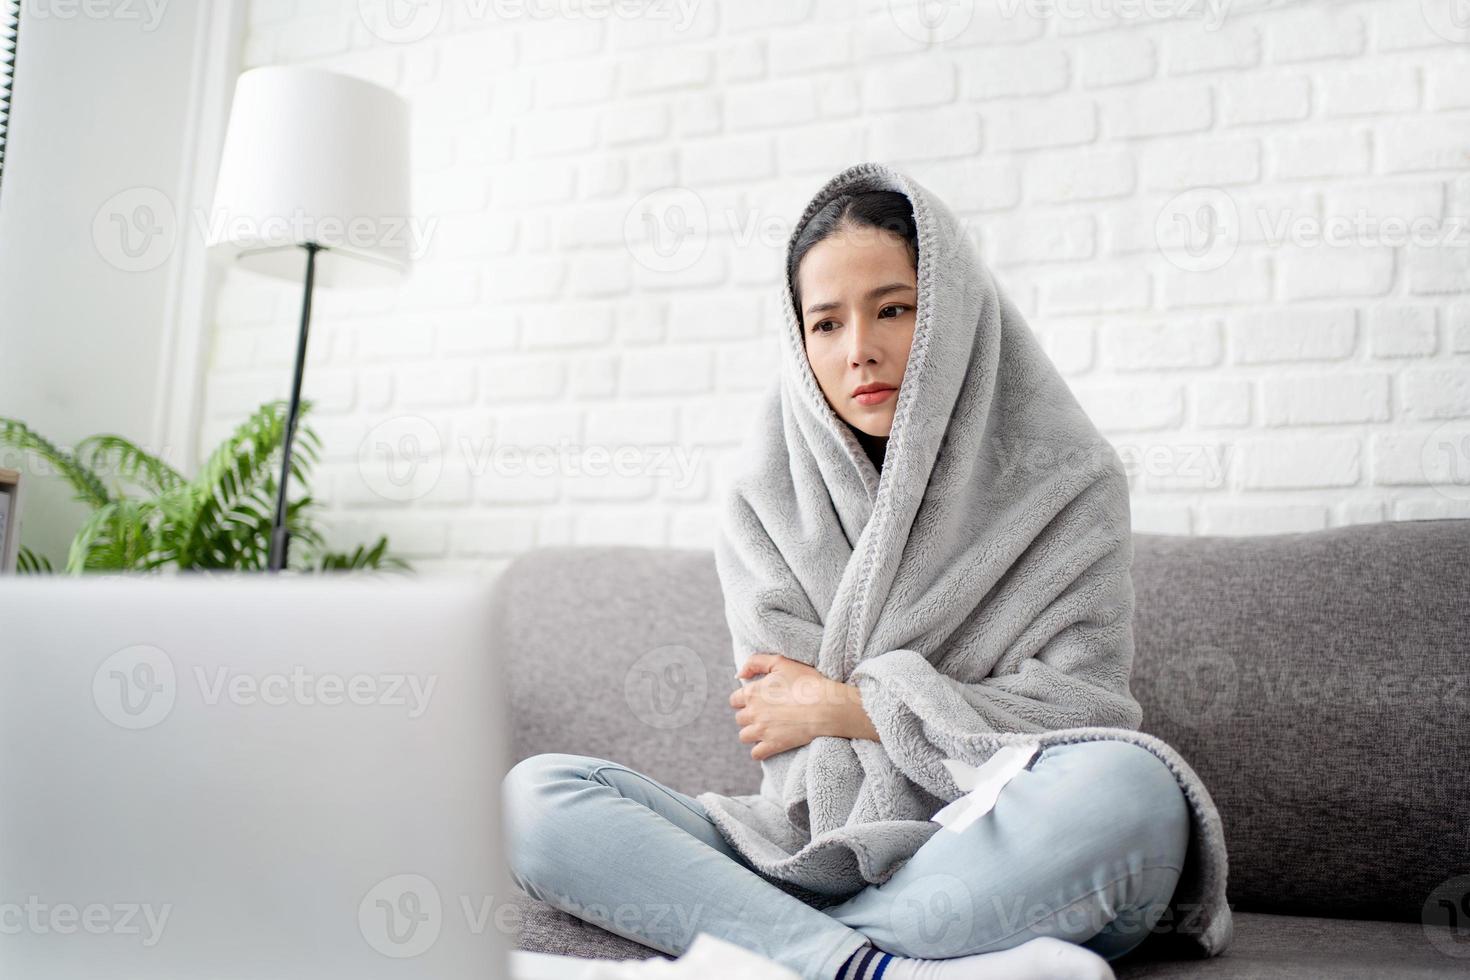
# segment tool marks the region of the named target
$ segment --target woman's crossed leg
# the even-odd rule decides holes
[[[819,911],[755,873],[725,841],[698,801],[626,766],[590,756],[546,752],[517,763],[502,785],[510,871],[526,893],[617,934],[674,955],[683,954],[701,930],[755,951],[808,978],[831,979],[853,954],[870,946],[896,956],[940,960],[1009,950],[1041,937],[1075,943],[1113,961],[1143,942],[1163,912],[1176,885],[1189,839],[1189,810],[1174,776],[1151,751],[1125,741],[1092,741],[1048,746],[1003,788],[993,809],[958,834],[941,827],[890,879]],[[905,971],[893,960],[884,980],[899,978]]]

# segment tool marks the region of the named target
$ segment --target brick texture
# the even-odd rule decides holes
[[[343,544],[383,531],[422,568],[496,570],[524,549],[570,542],[709,547],[717,531],[715,505],[761,389],[777,366],[776,292],[789,225],[818,184],[850,163],[873,159],[903,167],[953,205],[1085,408],[1131,466],[1134,530],[1176,533],[1276,533],[1364,521],[1470,514],[1470,304],[1458,296],[1470,282],[1470,64],[1461,45],[1400,1],[1243,3],[1223,22],[1108,14],[1116,5],[1017,4],[1003,17],[978,4],[969,23],[918,23],[891,4],[741,2],[561,5],[425,0],[407,29],[358,0],[254,0],[245,50],[249,65],[295,62],[336,69],[390,85],[413,103],[414,198],[424,246],[411,281],[369,290],[319,290],[306,387],[326,449],[316,489]],[[229,269],[216,298],[201,440],[206,449],[258,401],[285,395],[300,290]]]

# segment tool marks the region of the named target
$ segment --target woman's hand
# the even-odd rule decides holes
[[[859,737],[877,739],[856,687],[832,680],[813,667],[775,653],[754,653],[742,666],[738,674],[741,679],[761,675],[760,679],[733,692],[728,703],[737,710],[735,719],[740,725],[739,741],[756,743],[750,754],[757,761],[805,745],[820,735],[854,738]]]

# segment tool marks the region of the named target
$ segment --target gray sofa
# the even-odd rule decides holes
[[[1470,876],[1470,831],[1470,518],[1359,525],[1305,533],[1247,537],[1135,535],[1135,694],[1144,707],[1143,728],[1174,745],[1208,784],[1221,813],[1230,852],[1228,895],[1235,917],[1235,939],[1224,955],[1191,960],[1168,933],[1158,932],[1114,966],[1119,977],[1470,977]],[[528,552],[509,564],[496,583],[495,653],[508,661],[513,694],[514,760],[551,751],[601,756],[638,769],[683,792],[756,793],[761,771],[741,742],[726,698],[736,685],[719,584],[711,551],[628,547],[557,547]],[[518,893],[514,944],[522,949],[604,958],[648,957],[660,953]],[[684,695],[655,691],[671,663]]]

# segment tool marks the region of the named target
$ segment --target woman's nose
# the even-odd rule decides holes
[[[873,334],[874,328],[873,322],[863,317],[858,317],[853,320],[852,327],[849,333],[849,358],[852,364],[856,365],[872,359],[878,352]]]

